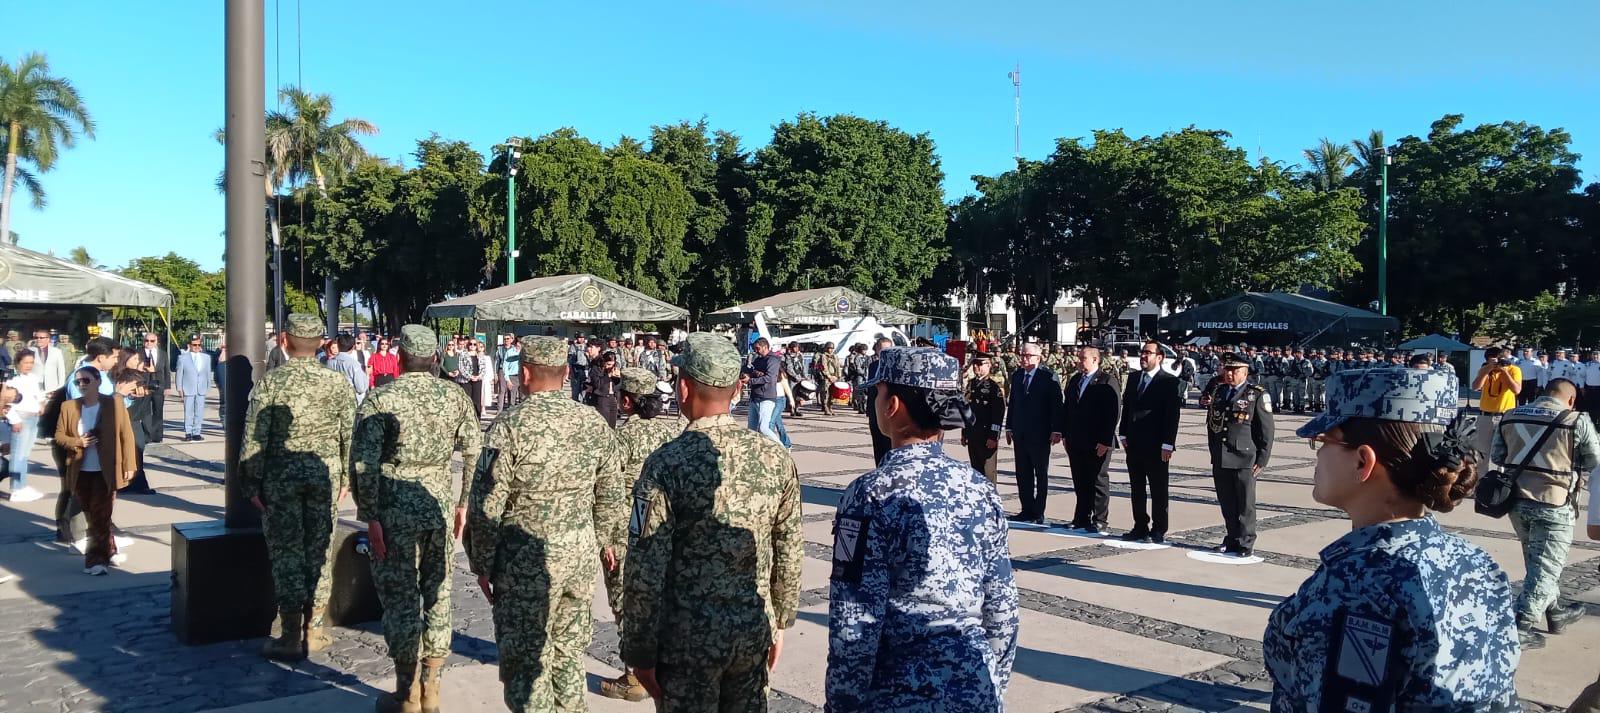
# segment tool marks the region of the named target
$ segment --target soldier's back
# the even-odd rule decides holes
[[[605,461],[616,458],[616,437],[597,410],[577,402],[554,390],[532,394],[500,415],[491,426],[485,446],[497,452],[496,477],[510,477],[507,506],[500,520],[504,524],[514,524],[523,532],[543,534],[570,533],[581,539],[595,537],[594,509],[597,472]]]
[[[379,469],[383,476],[397,482],[394,487],[382,487],[379,493],[358,493],[357,502],[370,502],[383,513],[385,530],[397,531],[443,527],[447,523],[452,487],[450,463],[458,442],[465,442],[464,457],[469,466],[476,461],[480,436],[477,416],[466,393],[460,387],[424,372],[409,372],[368,393],[360,408],[353,449],[357,476]]]
[[[681,417],[661,415],[654,418],[631,417],[615,432],[624,454],[623,462],[624,486],[630,492],[641,472],[645,460],[658,449],[681,434],[687,424]]]
[[[327,368],[310,358],[295,358],[266,374],[254,385],[251,395],[251,427],[246,431],[247,449],[251,455],[260,459],[261,473],[265,478],[312,477],[342,474],[345,468],[343,448],[349,441],[355,406],[355,392],[342,374]]]

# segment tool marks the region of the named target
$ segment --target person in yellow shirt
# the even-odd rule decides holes
[[[1523,387],[1521,370],[1502,348],[1492,347],[1485,352],[1485,361],[1472,381],[1472,388],[1481,392],[1480,409],[1472,445],[1478,454],[1476,469],[1479,476],[1497,468],[1490,458],[1492,439],[1504,414],[1517,406],[1517,397]]]

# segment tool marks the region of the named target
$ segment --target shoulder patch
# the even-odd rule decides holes
[[[866,552],[866,539],[869,527],[868,521],[864,518],[840,515],[835,522],[834,531],[835,536],[831,579],[842,582],[857,583],[861,581],[863,564]]]
[[[1273,403],[1270,394],[1264,392],[1259,395],[1260,402],[1264,411],[1271,414],[1273,411]]]
[[[650,497],[648,493],[635,492],[633,505],[629,523],[629,534],[636,538],[640,536],[644,525],[649,518],[650,506]]]
[[[1395,628],[1393,622],[1354,614],[1342,609],[1335,614],[1328,646],[1326,675],[1324,679],[1323,710],[1361,712],[1391,710],[1400,679],[1400,647],[1395,645]]]

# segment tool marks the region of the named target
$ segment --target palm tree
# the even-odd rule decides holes
[[[1371,130],[1366,141],[1357,139],[1352,142],[1356,151],[1355,166],[1361,170],[1375,164],[1379,150],[1386,146],[1383,130]]]
[[[1334,142],[1327,138],[1322,138],[1316,148],[1304,150],[1304,154],[1311,168],[1307,173],[1307,177],[1316,189],[1325,192],[1333,190],[1342,183],[1355,159],[1349,145]]]
[[[68,260],[75,264],[86,267],[97,269],[103,267],[97,260],[93,258],[84,246],[79,246],[72,249],[69,253]]]
[[[26,54],[14,67],[0,59],[0,124],[5,127],[5,165],[3,182],[0,186],[0,238],[9,238],[13,188],[19,176],[32,196],[35,208],[44,206],[44,197],[34,173],[18,169],[18,158],[30,161],[37,173],[48,172],[54,166],[58,144],[69,149],[76,144],[78,132],[92,139],[94,135],[94,124],[71,81],[51,76],[47,60],[42,53]]]

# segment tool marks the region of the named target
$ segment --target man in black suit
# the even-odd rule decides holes
[[[1077,502],[1070,528],[1089,534],[1098,534],[1104,531],[1108,521],[1109,495],[1109,459],[1114,446],[1119,416],[1119,397],[1110,374],[1101,368],[1101,351],[1094,347],[1084,347],[1079,350],[1079,371],[1065,386],[1060,430],[1069,460]]]
[[[165,391],[169,382],[172,369],[166,350],[161,348],[159,335],[153,332],[148,332],[143,335],[143,354],[148,388],[151,396],[152,410],[149,420],[149,431],[151,435],[151,442],[162,442],[164,438],[164,405]]]
[[[1134,528],[1122,536],[1123,541],[1162,543],[1168,528],[1168,496],[1169,462],[1173,454],[1183,400],[1180,396],[1182,381],[1164,369],[1162,351],[1156,342],[1146,342],[1140,353],[1140,370],[1129,375],[1125,386],[1120,429],[1131,485]],[[1147,490],[1154,516],[1146,508]]]
[[[1038,344],[1023,344],[1020,355],[1021,365],[1011,376],[1005,427],[1006,443],[1014,446],[1015,468],[1021,500],[1021,511],[1007,519],[1044,524],[1047,493],[1050,449],[1062,440],[1058,424],[1060,414],[1061,390],[1054,374],[1048,369],[1041,366],[1042,352]]]

